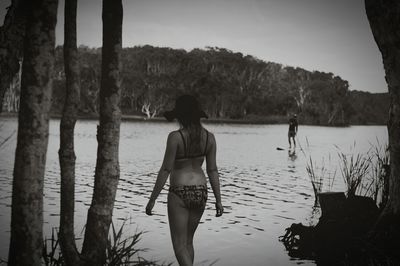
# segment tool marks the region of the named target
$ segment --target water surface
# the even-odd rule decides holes
[[[314,197],[310,181],[305,168],[310,155],[319,164],[324,157],[326,167],[330,155],[332,168],[336,165],[337,149],[347,152],[355,145],[357,151],[367,151],[372,143],[385,143],[387,139],[386,127],[380,126],[356,126],[345,128],[306,126],[299,126],[298,143],[295,154],[289,154],[287,150],[287,125],[259,125],[205,124],[206,128],[215,134],[218,146],[217,161],[221,177],[222,195],[225,212],[221,218],[215,218],[214,199],[210,189],[209,202],[195,237],[195,265],[219,265],[223,266],[244,265],[314,265],[313,261],[293,260],[289,258],[278,238],[293,223],[314,224],[319,216],[319,210],[314,208]],[[123,122],[121,126],[120,155],[120,165],[121,173],[113,217],[115,224],[120,225],[126,219],[126,236],[137,231],[146,231],[139,243],[140,247],[150,249],[141,255],[146,258],[169,262],[175,261],[170,238],[166,212],[167,189],[162,190],[154,209],[155,215],[150,217],[145,215],[144,210],[162,160],[168,133],[178,127],[173,123]],[[78,121],[76,128],[76,148],[77,162],[76,185],[76,219],[75,230],[77,237],[81,236],[86,219],[87,211],[91,201],[97,145],[96,136],[97,121]],[[50,135],[46,168],[44,204],[44,233],[50,238],[51,227],[58,227],[59,217],[59,200],[60,178],[57,152],[59,144],[59,120],[50,120]],[[16,134],[0,152],[0,258],[6,258],[8,254],[12,176],[16,139]],[[2,119],[1,136],[6,136],[18,127],[16,118]],[[332,190],[343,190],[343,183],[339,174]],[[277,147],[285,149],[279,151]]]

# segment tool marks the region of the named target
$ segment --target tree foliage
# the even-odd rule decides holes
[[[149,117],[157,116],[172,106],[177,95],[187,93],[197,95],[210,118],[250,119],[276,116],[284,118],[291,113],[298,113],[302,123],[329,125],[344,125],[350,123],[384,123],[387,111],[387,99],[368,93],[358,102],[357,93],[350,91],[348,82],[332,73],[312,71],[260,60],[250,55],[245,55],[222,48],[210,47],[189,51],[156,47],[147,45],[122,49],[122,91],[121,106],[123,114],[145,115]],[[80,114],[98,114],[98,95],[100,80],[100,64],[101,48],[79,47],[81,71],[81,95]],[[56,92],[62,91],[59,87],[64,86],[62,64],[62,47],[57,48],[58,81],[53,88],[56,96],[53,103],[53,112],[60,112],[59,107],[64,95]],[[371,120],[360,107],[369,99],[373,102],[379,101],[385,108],[369,107],[377,114]],[[354,100],[359,103],[353,107]]]

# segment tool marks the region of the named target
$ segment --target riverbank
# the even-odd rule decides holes
[[[202,120],[205,124],[264,124],[268,125],[283,124],[287,124],[288,120],[288,116],[270,115],[272,116],[256,117],[252,117],[245,119],[215,118],[211,118]],[[149,122],[168,122],[162,117],[148,118],[144,116],[138,115],[131,115],[123,114],[121,118],[123,122],[124,121]],[[303,125],[320,126],[326,126],[341,127],[367,125],[375,126],[376,125],[380,126],[383,125],[387,125],[384,123],[370,123],[372,122],[362,123],[343,124],[337,125],[330,125],[311,123],[304,121],[303,122],[300,116],[299,123]],[[99,115],[87,114],[85,115],[80,115],[77,120],[97,120]],[[18,117],[18,113],[0,113],[0,118],[5,117],[5,118],[12,117]],[[61,119],[61,114],[51,114],[51,119]]]
[[[202,121],[206,123],[219,124],[286,124],[288,119],[284,116],[269,116],[267,117],[258,117],[247,119],[240,119],[218,118],[213,118],[205,119]],[[168,122],[165,118],[161,117],[147,118],[146,116],[136,115],[132,115],[122,114],[121,118],[123,122],[124,121],[152,122]],[[90,114],[80,115],[77,120],[96,120],[100,117],[98,115]],[[1,113],[0,117],[18,117],[18,113]],[[51,119],[61,119],[62,115],[60,114],[51,114]]]

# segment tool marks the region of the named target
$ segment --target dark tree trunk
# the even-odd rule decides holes
[[[15,75],[18,74],[20,67],[20,60],[22,60],[23,46],[23,40],[25,32],[25,27],[27,6],[28,6],[25,0],[12,0],[11,5],[8,9],[7,13],[5,17],[3,26],[0,27],[0,112],[2,112],[4,96],[6,91]]]
[[[65,0],[64,45],[64,64],[66,79],[66,95],[62,118],[60,125],[60,143],[59,156],[61,175],[61,199],[60,222],[60,231],[59,236],[61,249],[67,265],[79,265],[79,254],[76,247],[74,234],[75,178],[75,161],[76,157],[74,151],[74,130],[76,122],[80,96],[79,69],[77,44],[76,35],[76,26],[77,0]]]
[[[52,71],[54,64],[55,29],[57,14],[58,0],[31,0],[24,42],[24,59],[22,68],[21,101],[19,115],[17,147],[15,158],[12,201],[11,228],[11,237],[9,253],[9,265],[41,265],[43,238],[42,232],[43,216],[43,185],[48,137],[49,112],[51,103]]]
[[[88,212],[88,216],[82,253],[85,262],[89,265],[102,265],[105,261],[105,253],[109,229],[111,222],[113,209],[119,177],[119,165],[118,156],[120,125],[121,118],[120,105],[120,56],[122,48],[122,0],[103,0],[103,37],[102,60],[102,73],[100,93],[100,123],[97,134],[98,146],[94,190],[92,202]]]
[[[389,185],[389,199],[381,216],[380,225],[399,231],[400,223],[400,25],[400,1],[396,0],[365,0],[366,11],[374,38],[382,54],[383,61],[390,98],[390,106],[388,126],[390,157],[390,165],[391,171]]]

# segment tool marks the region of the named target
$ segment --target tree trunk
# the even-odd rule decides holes
[[[20,60],[22,59],[23,47],[23,40],[25,32],[25,27],[27,6],[28,6],[25,0],[12,0],[9,8],[5,17],[3,26],[0,27],[0,112],[2,111],[3,105],[3,101],[5,93],[15,75],[18,74],[20,67]]]
[[[396,0],[365,0],[366,11],[372,31],[374,37],[379,49],[382,53],[383,63],[386,75],[386,80],[388,84],[390,99],[390,106],[388,126],[390,158],[390,166],[391,170],[389,184],[389,199],[383,212],[378,227],[382,225],[387,228],[388,226],[398,232],[400,225],[400,63],[400,1]]]
[[[56,23],[58,0],[32,0],[29,4],[29,14],[24,43],[24,59],[22,69],[21,100],[19,116],[17,145],[15,159],[13,186],[11,224],[11,236],[9,254],[9,265],[41,265],[43,238],[42,232],[43,214],[43,185],[48,137],[49,112],[51,103],[52,71],[54,67],[55,27]]]
[[[120,56],[122,48],[122,0],[103,0],[103,37],[102,60],[102,75],[100,93],[100,123],[97,134],[98,146],[94,190],[92,202],[88,212],[88,216],[82,253],[83,258],[88,265],[102,265],[105,261],[105,253],[109,229],[110,225],[119,177],[119,163],[118,159],[119,137],[121,116],[120,107],[120,71],[121,65],[120,60]]]
[[[59,236],[62,253],[67,265],[79,265],[79,254],[76,247],[74,234],[75,178],[75,161],[76,157],[74,151],[74,129],[77,118],[77,114],[80,98],[79,67],[76,34],[76,26],[77,0],[65,0],[64,46],[64,64],[66,79],[66,95],[62,118],[60,125],[60,143],[59,156],[61,175],[61,190],[60,229]]]

